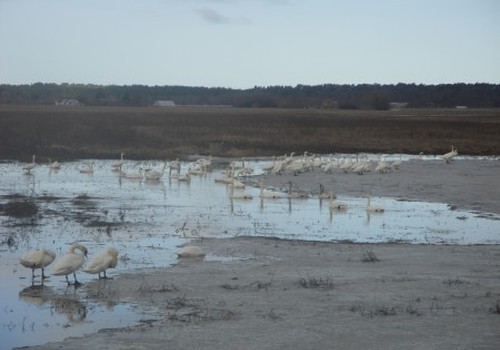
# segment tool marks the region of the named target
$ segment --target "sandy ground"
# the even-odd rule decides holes
[[[81,338],[74,338],[33,348],[46,349],[280,349],[497,349],[500,342],[500,246],[447,246],[392,244],[364,245],[360,244],[287,241],[271,239],[242,237],[230,239],[207,239],[196,243],[211,255],[221,259],[180,260],[178,264],[168,268],[131,271],[111,280],[97,280],[82,286],[89,299],[99,302],[132,302],[146,315],[139,325],[123,329],[109,329]],[[375,196],[394,196],[402,199],[438,201],[479,212],[500,213],[499,191],[500,161],[458,161],[450,165],[437,162],[407,162],[399,170],[389,174],[348,175],[344,174],[327,175],[316,172],[298,175],[264,176],[266,185],[281,187],[291,178],[296,188],[318,193],[319,183],[339,194],[359,195],[369,191]]]

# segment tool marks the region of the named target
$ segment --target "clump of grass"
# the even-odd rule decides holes
[[[255,281],[250,284],[250,287],[253,287],[256,288],[257,290],[266,289],[266,291],[269,286],[270,288],[271,282],[269,282]]]
[[[373,251],[370,249],[366,249],[363,253],[362,262],[374,262],[372,263],[378,262],[380,261]]]
[[[495,314],[496,314],[500,315],[500,302],[497,302],[496,305],[495,305],[489,309],[490,313]]]
[[[458,277],[457,277],[454,279],[453,279],[450,277],[449,276],[448,281],[444,282],[446,283],[450,286],[462,284],[466,283]]]
[[[239,289],[239,286],[237,285],[232,285],[227,283],[222,285],[221,284],[221,288],[228,290],[235,290]]]
[[[147,283],[143,282],[139,287],[137,291],[143,296],[147,294],[155,293],[159,293],[172,292],[178,291],[178,288],[174,285],[170,285],[172,286],[168,287],[164,285],[158,287],[156,286],[152,286]]]
[[[326,290],[330,290],[334,288],[333,278],[331,277],[321,277],[311,276],[307,275],[306,277],[302,277],[299,279],[299,283],[301,287],[306,288],[310,288]]]
[[[395,316],[399,314],[403,314],[410,315],[419,316],[422,314],[411,304],[406,306],[396,305],[397,306],[378,305],[368,308],[363,305],[359,304],[355,304],[349,308],[349,311],[354,312],[359,312],[363,316],[370,317],[370,318],[378,316]]]

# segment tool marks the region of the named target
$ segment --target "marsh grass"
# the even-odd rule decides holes
[[[299,280],[299,285],[304,288],[312,289],[329,290],[334,289],[334,287],[333,278],[329,276],[312,276],[308,275],[305,277],[301,277]]]
[[[380,262],[380,260],[379,259],[371,249],[365,249],[363,253],[362,262],[370,262],[374,263],[376,262]]]
[[[362,304],[358,304],[352,305],[349,309],[349,311],[354,312],[359,312],[363,316],[371,318],[379,316],[394,316],[401,315],[416,316],[420,316],[423,314],[411,303],[407,305],[396,305],[392,306],[382,305],[366,306]]]
[[[63,160],[82,158],[115,158],[124,151],[129,159],[171,159],[192,154],[209,154],[229,157],[278,155],[294,151],[300,153],[306,150],[313,153],[352,152],[413,153],[439,154],[448,150],[451,143],[467,154],[495,154],[500,147],[500,109],[471,109],[466,111],[421,109],[393,111],[294,109],[220,108],[185,107],[164,109],[160,108],[90,107],[72,109],[49,106],[0,106],[0,158],[15,159],[28,162],[34,152],[41,163],[49,158]]]

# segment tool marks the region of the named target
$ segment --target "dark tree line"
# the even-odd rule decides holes
[[[336,84],[284,86],[255,87],[250,89],[242,89],[177,86],[151,86],[139,85],[121,86],[113,85],[107,86],[83,84],[72,84],[37,83],[28,85],[0,85],[0,104],[21,104],[25,105],[36,104],[50,105],[63,100],[74,99],[85,105],[94,106],[152,106],[156,100],[171,100],[177,105],[230,105],[236,107],[306,108],[304,107],[353,109],[360,108],[387,110],[392,102],[407,103],[407,107],[422,108],[428,107],[445,108],[460,106],[490,108],[500,106],[500,85],[483,83],[469,84],[462,83],[433,85],[411,84],[401,84],[384,85],[374,84],[340,85]]]

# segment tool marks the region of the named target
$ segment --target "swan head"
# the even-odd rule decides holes
[[[77,249],[79,249],[86,258],[89,250],[83,245],[79,243],[75,243],[70,247],[69,251],[73,253]]]
[[[107,248],[107,253],[112,256],[115,257],[119,256],[118,255],[118,253],[116,249],[112,247],[108,247],[110,248]]]

